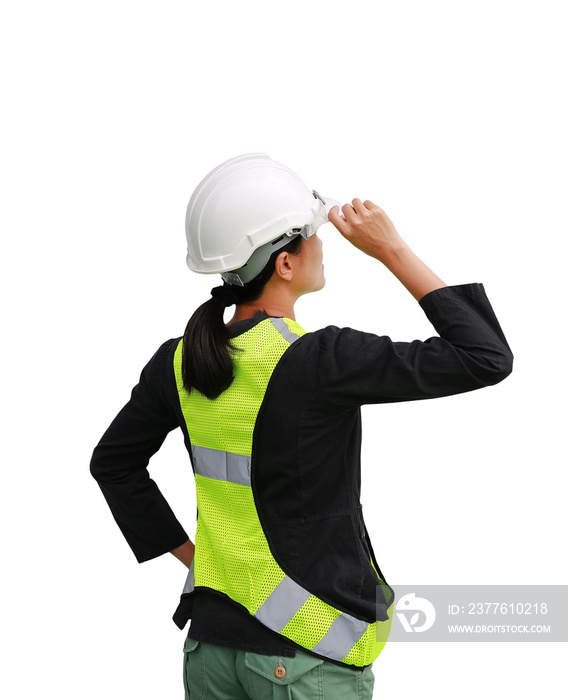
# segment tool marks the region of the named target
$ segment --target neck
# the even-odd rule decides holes
[[[294,304],[295,300],[292,295],[284,293],[275,293],[270,289],[265,289],[264,293],[256,300],[239,304],[236,307],[234,315],[227,325],[253,317],[258,312],[264,312],[270,316],[291,318],[290,319],[295,320]]]
[[[236,322],[250,318],[256,315],[257,312],[264,312],[270,316],[291,318],[290,319],[295,321],[294,308],[284,305],[273,304],[271,305],[261,303],[259,299],[253,302],[237,305],[235,312],[232,318],[227,324],[229,326]]]

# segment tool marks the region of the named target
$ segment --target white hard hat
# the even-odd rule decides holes
[[[208,274],[220,273],[225,282],[241,286],[253,279],[265,266],[272,252],[282,247],[298,234],[308,239],[326,221],[330,209],[339,203],[310,190],[292,170],[262,153],[252,153],[239,156],[226,161],[211,171],[200,183],[192,194],[186,212],[187,264],[192,271]]]

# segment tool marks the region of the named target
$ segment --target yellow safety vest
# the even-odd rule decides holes
[[[181,369],[183,339],[175,352],[174,366],[181,407],[191,442],[196,485],[198,517],[195,539],[195,555],[183,592],[189,594],[197,587],[205,587],[222,593],[241,605],[265,626],[302,647],[320,656],[358,667],[370,665],[383,649],[390,630],[393,602],[388,609],[389,620],[370,623],[330,605],[285,573],[272,554],[258,515],[251,485],[251,462],[253,433],[257,416],[273,371],[284,352],[305,332],[296,322],[289,319],[269,318],[257,324],[250,330],[232,339],[232,344],[238,349],[233,354],[235,364],[234,379],[230,387],[214,400],[210,400],[196,390],[184,390]],[[383,583],[377,575],[377,585]]]

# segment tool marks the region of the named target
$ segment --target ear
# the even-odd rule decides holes
[[[291,262],[291,256],[288,252],[284,251],[278,255],[275,262],[275,271],[277,275],[283,279],[287,280],[291,280],[293,275],[293,266]]]

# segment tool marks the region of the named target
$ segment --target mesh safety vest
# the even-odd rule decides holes
[[[205,587],[222,593],[241,605],[265,626],[317,655],[346,664],[360,667],[371,664],[383,649],[390,630],[392,603],[389,609],[389,620],[370,623],[334,607],[318,597],[317,591],[308,591],[281,568],[271,551],[258,516],[251,484],[251,461],[254,426],[271,375],[284,352],[306,332],[296,322],[289,319],[269,318],[230,341],[238,350],[233,353],[235,365],[233,383],[216,399],[211,401],[194,389],[189,394],[183,387],[181,368],[183,340],[179,343],[173,360],[181,408],[191,442],[196,486],[198,515],[195,539],[195,555],[182,593],[189,594],[197,587]]]

